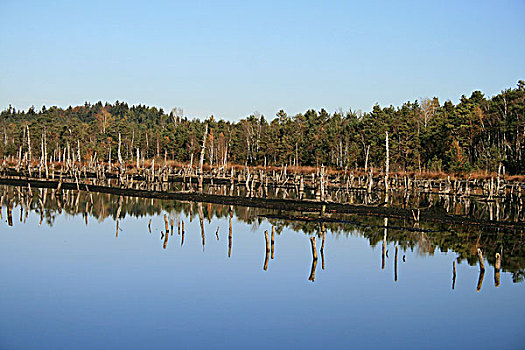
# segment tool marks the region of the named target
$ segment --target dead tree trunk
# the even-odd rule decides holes
[[[386,133],[385,147],[386,149],[385,170],[384,180],[385,188],[385,203],[388,203],[389,191],[389,142],[388,130]]]
[[[369,157],[370,145],[368,145],[365,152],[365,169],[364,167],[365,173],[366,173],[368,169],[368,161]]]
[[[121,135],[119,132],[118,153],[117,151],[118,160],[121,168],[123,166],[123,162],[121,154]]]
[[[208,130],[208,126],[206,123],[203,139],[200,157],[199,164],[198,172],[199,178],[199,188],[202,189],[203,175],[203,166],[205,153],[206,145],[206,141]]]

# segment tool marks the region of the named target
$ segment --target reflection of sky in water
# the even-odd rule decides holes
[[[381,244],[371,248],[365,238],[337,236],[327,233],[325,245],[325,271],[319,254],[315,282],[308,281],[312,260],[310,242],[307,235],[287,229],[275,237],[275,259],[269,261],[268,271],[263,271],[265,252],[264,230],[272,231],[266,220],[257,229],[234,218],[232,256],[228,259],[228,219],[204,220],[206,243],[203,253],[198,216],[191,222],[183,215],[186,234],[183,248],[176,230],[164,251],[159,234],[165,225],[162,216],[153,217],[151,235],[147,229],[149,217],[121,219],[119,237],[115,238],[115,222],[107,219],[100,223],[91,217],[86,228],[82,217],[58,216],[53,226],[38,226],[39,216],[31,212],[25,225],[19,222],[17,210],[14,226],[0,225],[0,273],[2,284],[0,291],[0,348],[201,348],[275,348],[370,347],[391,346],[409,348],[467,348],[520,347],[525,343],[525,304],[525,283],[512,283],[511,274],[501,273],[501,287],[494,288],[494,270],[488,263],[481,292],[476,293],[479,267],[458,263],[455,290],[451,291],[453,252],[424,256],[400,249],[398,259],[398,281],[394,282],[395,244],[389,243],[385,269],[381,271]],[[219,242],[214,234],[219,225]],[[318,238],[317,249],[322,245]]]

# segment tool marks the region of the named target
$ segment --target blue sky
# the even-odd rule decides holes
[[[436,96],[442,100],[457,101],[460,96],[478,90],[493,95],[525,78],[525,1],[314,1],[215,1],[159,1],[150,3],[130,1],[20,1],[0,0],[0,109],[10,104],[17,108],[78,105],[87,102],[124,100],[129,103],[159,106],[169,111],[173,106],[183,106],[186,116],[203,118],[212,115],[233,121],[257,111],[271,118],[280,108],[292,114],[323,107],[332,112],[339,108],[370,110],[375,103],[398,106],[406,101]]]

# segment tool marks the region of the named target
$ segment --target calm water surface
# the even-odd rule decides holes
[[[220,215],[207,205],[172,203],[143,200],[123,206],[117,230],[115,220],[119,197],[105,196],[102,205],[95,200],[89,209],[72,194],[60,204],[64,209],[53,208],[51,198],[45,205],[34,198],[28,206],[13,204],[12,216],[13,226],[8,225],[7,205],[4,201],[0,231],[0,349],[214,348],[488,348],[525,349],[525,283],[521,282],[523,257],[520,244],[509,269],[502,268],[498,288],[491,259],[486,260],[480,287],[480,268],[472,258],[463,257],[461,249],[440,251],[423,233],[411,233],[412,241],[388,228],[383,264],[384,228],[336,228],[277,221],[260,217],[246,208],[233,208],[231,254],[228,258],[229,215]],[[272,224],[276,225],[274,256],[266,261],[265,229],[271,234]],[[164,213],[174,222],[174,229],[165,240]],[[310,237],[316,237],[317,262],[313,260]],[[184,243],[177,227],[178,219],[185,224]],[[321,232],[326,232],[323,254],[319,252],[322,244]],[[456,261],[456,278],[453,283],[452,261]],[[68,203],[79,211],[67,210]],[[205,232],[204,245],[200,218]],[[503,249],[503,267],[507,255]]]

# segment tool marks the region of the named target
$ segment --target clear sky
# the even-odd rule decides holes
[[[525,1],[258,1],[55,1],[0,0],[0,108],[4,109],[10,104],[17,108],[76,105],[91,102],[116,100],[161,107],[168,111],[174,106],[182,106],[188,117],[216,117],[235,120],[257,111],[271,118],[280,108],[291,114],[324,107],[331,112],[339,108],[370,110],[375,103],[398,106],[406,101],[436,96],[442,100],[457,101],[460,96],[478,90],[493,95],[525,78]]]

